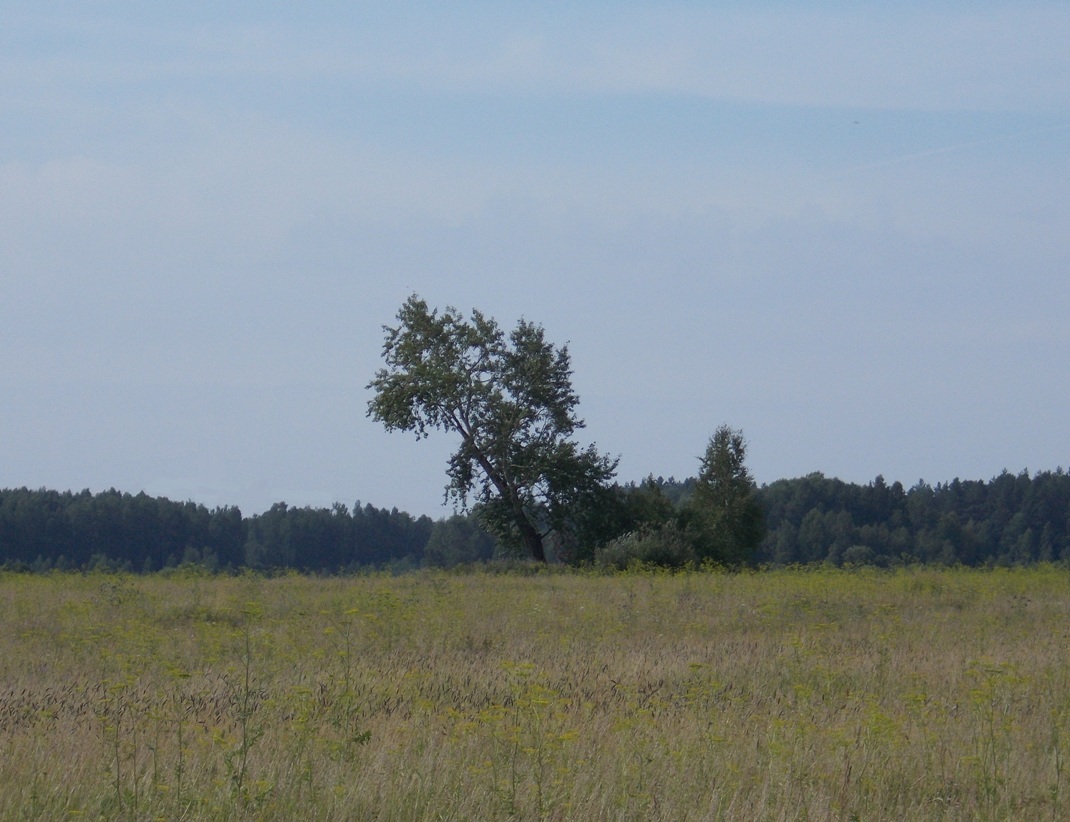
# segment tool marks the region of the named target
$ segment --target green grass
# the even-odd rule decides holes
[[[0,576],[0,819],[330,820],[1053,819],[1070,818],[1066,765],[1070,740],[1070,572],[1049,566],[1022,570],[778,571],[750,574],[505,575],[428,573],[343,579],[53,574]]]

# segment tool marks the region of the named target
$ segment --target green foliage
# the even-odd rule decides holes
[[[746,452],[746,442],[741,432],[722,424],[713,435],[701,460],[701,469],[693,492],[684,505],[680,521],[692,535],[697,556],[701,559],[729,565],[738,565],[751,559],[764,534],[763,514],[755,494],[755,483],[744,463]]]
[[[458,565],[489,560],[495,556],[497,546],[494,538],[482,528],[476,520],[471,517],[457,514],[434,524],[424,552],[424,566],[449,568]]]
[[[279,502],[263,513],[244,519],[237,508],[218,508],[211,511],[200,505],[114,491],[73,493],[23,489],[0,489],[0,564],[8,569],[41,572],[70,569],[102,571],[170,572],[179,567],[200,569],[207,573],[232,572],[243,566],[261,569],[293,568],[308,572],[337,572],[391,564],[418,567],[433,526],[432,519],[357,503],[352,511],[340,503],[328,508],[292,507]]]
[[[899,482],[889,484],[880,476],[866,486],[848,483],[816,473],[800,478],[777,481],[760,489],[757,495],[766,514],[768,530],[756,555],[759,562],[779,564],[810,563],[895,565],[916,562],[949,565],[1020,565],[1070,559],[1070,475],[1059,469],[1053,472],[1039,472],[1033,476],[1004,472],[988,482],[955,480],[934,486],[921,482],[906,491]]]
[[[134,495],[113,489],[95,494],[86,489],[78,493],[23,488],[0,490],[0,563],[46,571],[57,567],[152,570],[174,566],[196,555],[199,561],[221,567],[241,565],[244,539],[244,523],[239,509],[232,507],[209,509],[191,502],[177,502],[140,493]]]
[[[571,386],[571,366],[567,346],[558,349],[545,340],[543,328],[522,319],[507,337],[494,320],[474,309],[468,321],[452,306],[440,313],[414,294],[399,309],[397,327],[385,327],[384,363],[368,387],[375,392],[367,413],[390,430],[412,431],[421,439],[433,428],[458,434],[462,441],[449,462],[447,492],[464,510],[472,501],[484,525],[504,543],[522,545],[535,560],[546,560],[543,538],[550,532],[567,533],[572,527],[572,512],[611,479],[617,463],[598,454],[592,445],[583,450],[570,438],[584,423],[574,414],[578,399]]]
[[[861,545],[855,545],[848,548],[843,555],[843,564],[846,566],[856,566],[875,565],[877,560],[876,554],[869,546]]]
[[[764,521],[753,480],[744,464],[746,444],[741,432],[722,425],[712,437],[702,458],[700,476],[688,483],[686,494],[677,485],[649,477],[641,486],[626,489],[615,509],[616,532],[606,531],[605,544],[594,552],[599,565],[622,568],[635,563],[679,567],[687,564],[708,562],[724,566],[736,566],[749,562],[763,537]],[[672,492],[671,496],[664,491],[667,486]]]
[[[419,564],[433,527],[433,521],[427,516],[416,518],[396,510],[378,509],[358,502],[351,513],[344,505],[338,504],[329,509],[299,508],[277,502],[270,510],[247,520],[247,537],[245,549],[245,566],[259,569],[293,568],[301,571],[334,572],[353,570],[369,566],[380,567],[408,559],[413,566]]]
[[[696,564],[699,558],[693,547],[693,542],[673,521],[662,525],[647,527],[627,533],[611,541],[597,550],[595,559],[597,566],[625,571],[631,567],[654,566],[678,568]]]
[[[726,428],[713,437],[702,462],[701,476],[681,481],[650,477],[638,485],[594,485],[569,500],[565,524],[547,540],[547,552],[566,563],[593,563],[600,547],[634,532],[648,539],[670,521],[689,539],[696,558],[722,564],[792,565],[813,563],[885,567],[916,563],[980,566],[1070,562],[1070,476],[1061,469],[1032,475],[1003,473],[988,482],[958,480],[933,486],[920,482],[908,490],[881,477],[863,486],[816,474],[772,483],[749,492],[739,433]],[[236,507],[208,509],[201,505],[109,490],[99,493],[0,488],[0,568],[37,573],[70,570],[110,572],[233,573],[243,567],[274,571],[290,568],[318,574],[385,569],[399,574],[424,566],[466,564],[494,557],[523,556],[522,542],[492,544],[477,528],[367,505],[297,508],[279,502],[263,513],[244,518]],[[751,553],[756,531],[765,525],[765,536]],[[502,529],[515,531],[506,512]]]

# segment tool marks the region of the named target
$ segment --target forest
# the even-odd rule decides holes
[[[328,509],[298,508],[279,502],[263,513],[244,518],[237,507],[209,509],[199,504],[110,490],[94,494],[85,489],[79,493],[21,489],[0,490],[0,562],[10,568],[151,571],[182,565],[199,564],[210,570],[263,569],[292,569],[309,572],[339,572],[391,564],[420,565],[435,525],[428,516],[415,518],[407,514],[358,503],[351,510],[339,503]]]
[[[851,484],[815,473],[802,478],[778,481],[760,488],[757,493],[765,518],[767,532],[753,559],[757,563],[779,565],[816,563],[893,565],[919,562],[966,566],[1015,565],[1070,559],[1070,476],[1062,468],[1033,474],[1004,472],[989,481],[956,479],[933,486],[920,481],[908,490],[898,482],[887,484],[881,475],[867,485]]]
[[[203,505],[111,490],[98,493],[19,488],[0,490],[0,565],[12,570],[111,569],[144,572],[191,564],[213,570],[293,570],[310,573],[348,573],[371,569],[408,570],[423,567],[448,567],[519,555],[490,536],[471,513],[436,520],[358,502],[351,508],[339,503],[329,508],[293,507],[281,502],[262,513],[245,517],[237,507],[207,508]],[[912,564],[1003,566],[1070,560],[1070,476],[1062,468],[1033,474],[1004,472],[988,481],[959,480],[931,485],[921,481],[908,489],[879,477],[863,486],[815,473],[752,488],[752,500],[763,517],[760,538],[734,565],[753,567],[822,564],[837,566],[866,565],[888,567]],[[603,517],[590,517],[584,533],[588,549],[556,555],[575,564],[597,562],[604,546],[624,543],[657,524],[656,538],[665,544],[665,523],[682,517],[694,495],[697,480],[653,479],[611,487]],[[688,557],[663,553],[644,557],[655,563],[678,566]]]

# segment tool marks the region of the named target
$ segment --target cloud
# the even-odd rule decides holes
[[[671,5],[616,8],[612,15],[592,15],[584,10],[552,16],[509,18],[468,31],[447,22],[430,36],[407,29],[389,30],[381,45],[358,37],[318,52],[323,73],[375,82],[395,82],[455,93],[667,94],[768,105],[937,110],[1065,110],[1070,102],[1070,56],[1064,46],[1070,36],[1070,11],[1063,5],[1014,4],[1000,7],[972,6],[958,9],[897,6],[893,9],[764,7],[722,10]]]
[[[758,4],[712,8],[682,3],[627,4],[599,10],[580,5],[528,9],[402,4],[387,12],[373,5],[350,11],[311,9],[284,17],[237,11],[227,18],[197,10],[177,20],[137,14],[138,21],[78,14],[79,25],[88,21],[96,34],[75,47],[52,18],[24,16],[22,23],[38,32],[45,47],[34,56],[19,48],[2,62],[3,73],[23,87],[47,87],[58,82],[136,87],[217,81],[268,81],[353,84],[374,88],[460,94],[680,95],[764,105],[840,107],[869,109],[1054,111],[1070,107],[1070,10],[1062,3],[998,3],[828,7]]]

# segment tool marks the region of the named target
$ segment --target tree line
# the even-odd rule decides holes
[[[459,444],[447,467],[447,492],[464,510],[471,510],[502,545],[519,547],[538,562],[549,558],[622,566],[635,561],[666,565],[713,562],[721,565],[814,563],[881,564],[916,561],[969,564],[1070,559],[1067,553],[1068,479],[1061,471],[1036,476],[1003,474],[989,483],[956,481],[933,488],[921,482],[907,492],[898,482],[890,486],[880,477],[866,487],[814,475],[758,488],[744,465],[745,443],[741,432],[722,425],[710,440],[697,478],[682,484],[649,481],[623,489],[612,482],[618,463],[572,438],[585,424],[577,415],[568,347],[549,344],[541,327],[522,319],[509,335],[477,309],[467,317],[451,305],[440,311],[413,293],[396,314],[397,324],[384,326],[383,364],[369,384],[368,415],[392,431],[408,431],[423,439],[433,429],[459,437]]]
[[[585,423],[578,415],[568,347],[547,342],[542,327],[522,319],[509,334],[476,309],[467,317],[452,306],[440,311],[413,294],[398,311],[396,326],[384,326],[383,366],[373,376],[367,414],[390,431],[410,432],[422,440],[434,429],[457,437],[459,446],[448,462],[446,491],[459,513],[439,522],[369,505],[293,508],[280,502],[264,513],[244,519],[239,510],[109,491],[102,494],[17,490],[0,491],[0,562],[19,568],[114,567],[147,571],[191,562],[211,568],[295,569],[305,572],[338,572],[370,567],[446,566],[504,556],[621,568],[637,563],[670,566],[714,564],[724,567],[813,563],[890,565],[905,562],[981,564],[1069,560],[1070,478],[1060,470],[1035,476],[1002,474],[988,483],[954,481],[934,488],[920,482],[908,491],[881,478],[863,487],[815,474],[758,488],[745,465],[746,443],[742,432],[721,424],[710,439],[696,477],[681,483],[652,479],[623,486],[613,481],[618,462],[573,439]]]
[[[752,566],[810,564],[890,566],[909,563],[981,566],[1070,561],[1070,475],[1062,470],[1014,474],[1005,472],[988,481],[958,479],[933,485],[920,481],[909,489],[880,477],[862,486],[816,473],[752,488],[749,496],[734,497],[750,501],[748,517],[710,504],[706,464],[698,477],[680,481],[660,478],[607,487],[603,506],[583,524],[584,545],[558,545],[551,549],[555,560],[622,568],[635,561],[673,567],[713,559],[723,565]],[[516,548],[499,543],[473,515],[458,514],[437,520],[361,503],[320,508],[273,505],[268,511],[245,518],[237,507],[207,508],[200,504],[109,490],[101,493],[19,489],[0,489],[0,566],[30,570],[103,568],[145,572],[194,563],[212,570],[291,569],[312,573],[354,572],[371,568],[409,569],[453,566],[524,555]],[[717,515],[735,523],[699,521]]]
[[[742,433],[722,424],[709,442],[691,498],[679,508],[669,505],[649,486],[627,492],[612,482],[619,460],[601,454],[593,444],[582,446],[573,437],[586,424],[577,414],[579,399],[573,388],[568,344],[558,347],[547,340],[542,327],[522,318],[508,335],[494,320],[474,308],[468,317],[450,305],[440,312],[413,293],[396,313],[397,325],[384,327],[383,365],[366,388],[373,392],[366,413],[390,431],[409,432],[423,440],[433,429],[453,435],[460,441],[447,466],[446,494],[464,511],[470,511],[503,548],[517,550],[537,562],[557,561],[625,565],[634,561],[671,565],[708,562],[736,565],[746,561],[762,538],[762,517],[754,499],[754,482],[744,465],[745,445]]]
[[[185,564],[197,564],[212,570],[249,568],[258,569],[294,569],[307,572],[339,572],[395,564],[401,567],[417,567],[425,562],[425,553],[437,524],[429,518],[357,503],[352,510],[339,503],[328,509],[298,508],[279,502],[263,513],[244,518],[237,507],[208,508],[194,502],[178,502],[141,493],[134,495],[112,489],[100,493],[20,489],[0,489],[0,564],[17,569],[119,569],[137,572],[149,572]]]
[[[801,563],[862,564],[887,565],[911,562],[969,565],[1022,564],[1070,560],[1070,475],[1060,469],[1033,474],[1004,472],[989,481],[956,479],[933,486],[921,481],[906,490],[899,481],[888,485],[881,475],[867,485],[852,484],[817,473],[801,478],[777,481],[761,488],[756,494],[765,516],[767,532],[754,556],[754,562],[782,565]]]

